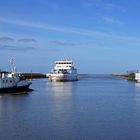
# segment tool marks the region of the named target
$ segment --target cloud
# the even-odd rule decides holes
[[[104,3],[104,8],[105,10],[114,11],[125,12],[126,10],[126,8],[122,7],[123,6],[112,4],[114,3],[106,3],[105,5]]]
[[[76,46],[80,44],[66,42],[62,41],[50,41],[51,44],[58,46]]]
[[[111,11],[115,9],[118,9],[118,6],[114,4],[110,3],[106,3],[105,5],[104,3],[104,9],[107,10]]]
[[[39,0],[39,1],[41,4],[47,6],[45,7],[49,7],[53,9],[58,9],[59,8],[59,4],[51,0],[50,1],[44,0]]]
[[[5,42],[14,41],[14,39],[10,37],[0,37],[0,42]]]
[[[119,5],[112,3],[108,3],[102,0],[97,0],[91,1],[93,0],[89,0],[87,1],[83,1],[82,3],[82,7],[89,8],[95,8],[99,10],[97,11],[108,11],[113,12],[111,11],[125,12],[126,10],[127,9]]]
[[[90,48],[94,48],[92,47],[97,48],[102,47],[103,49],[104,45],[102,43],[90,42],[78,43],[74,43],[63,41],[53,40],[55,41],[50,41],[49,43],[53,44],[51,45],[60,46],[64,46],[68,47],[66,46],[71,47],[76,47],[74,46],[79,47],[85,47],[88,48],[86,47]]]
[[[97,2],[93,1],[84,1],[83,3],[82,1],[82,6],[85,7],[90,8],[91,7],[95,7],[99,5]]]
[[[123,23],[119,20],[111,17],[103,17],[103,20],[109,23],[116,24],[121,24]]]
[[[24,20],[25,21],[21,20],[11,19],[2,18],[1,16],[0,21],[2,23],[13,24],[15,25],[28,27],[35,28],[39,28],[44,30],[48,30],[60,32],[69,33],[77,34],[87,36],[101,36],[106,37],[111,36],[108,33],[104,32],[91,30],[78,28],[66,27],[61,27],[48,24],[43,24],[35,22],[26,21]]]
[[[22,47],[9,45],[4,45],[0,44],[0,50],[4,50],[17,51],[21,51],[26,50],[24,51],[29,50],[35,50],[35,48],[33,47]]]
[[[11,37],[0,37],[0,42],[11,42],[16,41],[14,42],[18,41],[16,42],[29,43],[36,43],[37,41],[37,40],[30,38],[23,38],[16,40],[18,39],[14,39]]]
[[[0,17],[0,22],[6,23],[9,24],[13,24],[18,26],[22,26],[32,28],[37,28],[37,29],[39,28],[45,30],[49,30],[54,31],[67,33],[78,34],[84,36],[94,37],[99,38],[109,39],[118,40],[116,41],[120,40],[125,42],[127,39],[130,43],[135,42],[135,40],[138,40],[137,37],[129,36],[125,36],[124,34],[124,36],[116,34],[113,33],[113,34],[105,32],[85,29],[78,28],[64,27],[55,26],[47,24],[43,24],[35,22],[31,22],[23,20],[18,20],[8,19]],[[106,22],[110,22],[114,23],[121,24],[121,22],[119,20],[111,18],[112,17],[103,17]],[[62,45],[69,42],[57,41],[52,41],[52,44],[59,45],[57,44]],[[71,44],[72,46],[73,44],[73,43]],[[68,45],[70,46],[70,44]]]
[[[38,40],[27,38],[21,38],[23,39],[19,39],[18,42],[29,43],[36,43],[37,41]]]

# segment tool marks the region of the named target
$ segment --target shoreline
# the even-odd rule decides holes
[[[46,75],[47,74],[37,73],[24,73],[20,72],[22,73],[18,73],[21,74],[27,79],[34,79],[47,78]]]
[[[126,79],[131,81],[135,81],[135,74],[133,73],[129,74],[78,74],[79,79],[80,78],[89,77],[95,75],[93,76],[100,75],[110,75],[114,77],[117,77]],[[45,78],[49,78],[45,75],[47,74],[39,73],[27,73],[25,72],[21,73],[23,72],[18,72],[18,73],[23,75],[26,79],[36,79]]]
[[[135,78],[135,74],[133,73],[129,73],[131,74],[112,74],[112,76],[126,79],[132,81],[136,81]]]

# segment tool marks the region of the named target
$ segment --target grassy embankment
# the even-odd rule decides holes
[[[42,78],[46,78],[46,74],[38,73],[21,73],[25,78],[30,79],[35,79]]]
[[[134,73],[131,73],[127,74],[111,74],[114,76],[127,79],[128,80],[135,81],[135,74]]]

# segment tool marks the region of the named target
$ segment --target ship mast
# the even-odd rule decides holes
[[[16,73],[16,70],[15,59],[13,58],[12,57],[9,61],[11,65],[11,71],[12,73]]]

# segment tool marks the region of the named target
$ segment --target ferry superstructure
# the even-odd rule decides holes
[[[55,66],[51,71],[50,73],[49,73],[45,75],[50,79],[48,80],[55,81],[73,81],[78,80],[77,68],[76,70],[75,66],[74,68],[73,61],[69,60],[62,60],[58,61],[55,61]]]

